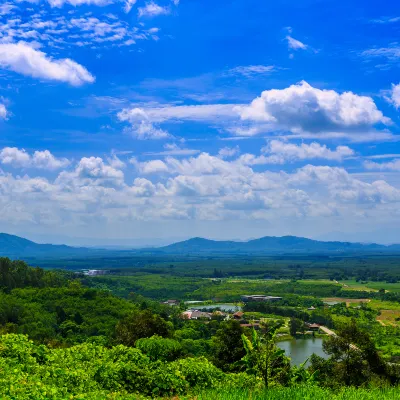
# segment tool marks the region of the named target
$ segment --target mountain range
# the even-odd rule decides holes
[[[357,252],[400,252],[400,244],[387,246],[373,243],[369,244],[333,241],[319,241],[301,237],[291,236],[276,237],[272,236],[267,236],[261,238],[243,242],[231,241],[217,241],[200,238],[194,238],[166,246],[158,249],[166,253],[184,254],[191,253],[224,253],[269,254],[286,253],[284,254],[299,253],[307,254],[312,253],[334,253]]]
[[[159,255],[164,254],[189,255],[198,254],[198,255],[217,254],[221,255],[248,254],[323,254],[370,253],[400,253],[400,244],[396,244],[387,246],[373,243],[369,244],[334,241],[319,241],[301,237],[291,236],[275,237],[269,236],[247,241],[219,241],[202,238],[194,238],[158,248],[151,248],[126,250],[106,249],[97,249],[48,244],[39,244],[24,238],[0,232],[0,256],[14,258],[29,258],[36,257],[45,258],[68,257],[103,256],[111,254],[115,255],[128,253],[137,255],[150,253]]]

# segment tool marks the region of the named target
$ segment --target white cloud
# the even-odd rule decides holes
[[[374,48],[369,49],[365,50],[361,53],[361,56],[369,59],[372,58],[383,58],[390,62],[397,62],[400,57],[400,47],[396,44],[393,45],[388,47]]]
[[[383,18],[375,19],[370,20],[370,22],[378,24],[384,24],[395,23],[400,21],[400,17],[381,17]]]
[[[152,140],[165,139],[170,137],[169,133],[165,131],[154,126],[152,120],[146,111],[137,107],[132,109],[125,109],[118,113],[118,117],[120,121],[125,121],[130,122],[131,128],[128,130],[132,135],[141,140]]]
[[[140,172],[141,173],[146,175],[149,174],[161,173],[165,172],[169,172],[169,168],[168,167],[163,161],[159,160],[153,160],[145,162],[140,163],[135,160],[136,159],[131,159],[130,162],[136,166]]]
[[[121,0],[46,0],[50,5],[52,7],[57,7],[59,8],[64,6],[65,5],[77,6],[86,5],[105,6],[116,2]],[[37,3],[41,0],[25,0],[26,2],[33,3]],[[23,0],[18,0],[21,1],[25,1]]]
[[[400,84],[394,85],[393,83],[392,86],[391,97],[390,99],[393,104],[396,108],[400,108]]]
[[[74,171],[70,172],[61,172],[56,181],[56,183],[70,187],[79,186],[90,186],[119,187],[124,185],[124,175],[122,171],[104,163],[101,157],[83,157],[79,162]]]
[[[114,2],[113,0],[47,0],[49,4],[53,7],[61,7],[67,4],[74,6],[87,5],[105,6]]]
[[[10,13],[10,12],[18,7],[9,2],[3,3],[5,4],[0,5],[0,15],[6,15]]]
[[[7,109],[5,105],[0,103],[0,118],[3,119],[7,119],[8,117],[8,113]]]
[[[235,105],[231,104],[213,104],[211,105],[183,106],[173,106],[155,107],[141,108],[135,107],[130,109],[128,108],[124,109],[118,114],[118,118],[122,121],[128,121],[136,125],[144,121],[148,123],[161,123],[169,121],[175,122],[184,121],[207,122],[224,122],[228,119],[237,120],[238,114],[234,110]]]
[[[143,7],[139,7],[138,10],[138,16],[139,18],[144,17],[153,17],[161,15],[166,15],[170,14],[170,10],[168,7],[164,7],[160,6],[154,2],[152,1],[148,3]]]
[[[378,155],[365,156],[365,158],[370,159],[379,159],[396,158],[400,158],[400,154],[376,154]]]
[[[240,150],[239,146],[234,146],[236,147],[225,147],[220,149],[218,153],[218,156],[223,159],[228,158],[234,157],[236,155],[240,152]]]
[[[300,50],[298,49],[305,50],[309,47],[307,45],[289,35],[285,37],[288,42],[288,45],[289,49],[296,50]]]
[[[50,180],[40,176],[16,175],[0,172],[0,221],[21,226],[32,226],[44,229],[48,226],[69,227],[80,232],[91,226],[96,232],[100,229],[117,229],[118,225],[126,229],[139,229],[143,220],[146,227],[152,224],[157,230],[161,220],[175,220],[165,224],[167,230],[173,229],[177,220],[194,220],[210,229],[210,220],[227,227],[237,223],[241,227],[246,225],[253,226],[254,221],[264,220],[273,226],[291,221],[296,226],[331,225],[341,223],[368,225],[372,218],[385,226],[385,221],[399,222],[400,190],[384,181],[378,180],[368,183],[350,174],[343,168],[309,165],[291,172],[254,169],[241,163],[240,159],[224,160],[206,153],[197,156],[180,159],[168,157],[164,160],[152,160],[141,163],[135,159],[131,161],[136,167],[133,178],[129,177],[126,183],[123,171],[98,157],[84,157],[70,169],[62,171],[56,179]],[[23,165],[29,162],[24,151],[14,152],[7,154],[14,160],[18,158]]]
[[[70,163],[69,159],[63,158],[59,159],[53,156],[47,149],[43,151],[35,151],[32,157],[31,164],[33,167],[37,168],[53,170],[63,168],[69,165]]]
[[[69,160],[65,158],[57,158],[53,155],[48,150],[40,151],[35,151],[32,156],[23,149],[14,148],[8,147],[4,147],[0,152],[0,163],[5,165],[9,165],[16,168],[20,167],[53,170],[64,168],[70,164]]]
[[[116,169],[122,169],[126,167],[126,165],[116,154],[112,154],[112,157],[108,157],[107,160],[110,166]]]
[[[126,0],[125,2],[124,11],[127,13],[129,13],[134,5],[136,4],[137,0]]]
[[[145,153],[145,155],[154,156],[187,156],[194,155],[200,153],[200,151],[195,149],[182,148],[175,143],[167,143],[164,145],[164,149],[163,151],[153,152],[149,152]]]
[[[400,160],[398,159],[396,160],[395,160],[383,163],[378,163],[370,161],[365,161],[364,163],[364,167],[369,170],[392,171],[400,171]]]
[[[272,125],[276,128],[298,132],[325,132],[356,131],[365,130],[378,123],[388,124],[392,122],[378,110],[372,98],[365,96],[360,96],[350,92],[338,93],[332,90],[321,90],[313,87],[303,80],[300,83],[281,90],[275,89],[265,91],[248,106],[235,107],[242,120]]]
[[[21,150],[17,148],[13,148],[8,147],[4,148],[0,151],[0,162],[3,164],[10,165],[18,167],[21,166],[25,166],[29,165],[31,158],[29,154],[23,149]]]
[[[25,75],[40,79],[60,81],[68,83],[74,86],[79,86],[85,83],[93,83],[95,79],[83,66],[70,59],[55,60],[49,57],[44,53],[31,47],[21,42],[17,44],[0,44],[0,67]]]
[[[336,161],[341,161],[345,158],[354,156],[354,151],[350,148],[346,146],[339,146],[334,150],[329,149],[326,145],[322,145],[316,142],[309,144],[302,143],[299,145],[294,144],[277,140],[271,140],[262,150],[264,153],[271,154],[277,162],[278,163],[290,162],[311,159],[322,159]]]
[[[268,75],[275,71],[276,67],[272,65],[250,65],[248,66],[239,66],[234,68],[227,71],[227,75],[242,75],[246,77],[252,77],[258,75]]]

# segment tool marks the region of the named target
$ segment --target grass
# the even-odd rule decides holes
[[[369,307],[376,310],[391,310],[400,311],[400,304],[395,302],[388,301],[384,301],[372,299],[368,304]]]
[[[361,389],[347,388],[333,391],[317,387],[309,386],[300,386],[302,387],[282,388],[278,388],[257,392],[247,390],[235,389],[231,390],[209,391],[202,392],[198,396],[185,398],[185,399],[202,400],[329,400],[396,400],[400,398],[400,389]]]
[[[338,283],[342,285],[342,286],[344,290],[364,291],[369,292],[375,292],[377,291],[382,287],[376,288],[371,287],[369,283],[363,284],[354,280],[343,280]]]

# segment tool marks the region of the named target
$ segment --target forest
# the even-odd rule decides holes
[[[397,349],[399,337],[397,324],[378,323],[383,314],[381,307],[396,306],[400,310],[400,298],[395,290],[369,289],[367,283],[347,281],[346,287],[333,281],[287,280],[282,281],[187,277],[173,275],[141,274],[135,277],[110,275],[90,277],[79,272],[51,269],[32,268],[24,262],[0,258],[0,392],[3,399],[149,399],[159,398],[204,399],[274,399],[335,398],[340,399],[397,398],[400,375],[400,353]],[[273,303],[249,302],[242,305],[243,314],[240,321],[214,307],[207,318],[191,319],[183,318],[182,314],[188,307],[184,302],[186,298],[200,299],[208,307],[212,307],[218,299],[239,303],[243,291],[249,294],[259,292],[279,295],[283,298]],[[320,324],[334,330],[337,335],[329,336],[314,332],[312,336],[323,337],[323,347],[326,357],[312,355],[306,364],[294,365],[278,342],[285,338],[302,338],[307,336],[309,323]],[[322,298],[333,296],[344,299],[328,307]],[[178,306],[163,304],[163,300],[173,297],[178,300]],[[367,294],[366,302],[357,302],[361,294]],[[352,290],[352,283],[362,290]]]

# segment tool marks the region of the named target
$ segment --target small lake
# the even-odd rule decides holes
[[[330,305],[334,305],[339,304],[341,303],[338,301],[324,301],[324,304]]]
[[[240,311],[241,309],[241,307],[234,304],[212,304],[208,305],[204,305],[191,307],[194,308],[197,310],[203,310],[214,309],[218,308],[222,310],[221,311],[229,312],[233,312]]]
[[[324,352],[322,347],[323,339],[321,338],[308,338],[306,339],[294,339],[282,341],[277,343],[277,346],[285,351],[286,355],[291,358],[292,365],[299,365],[302,363],[314,353],[323,358],[329,358]]]

